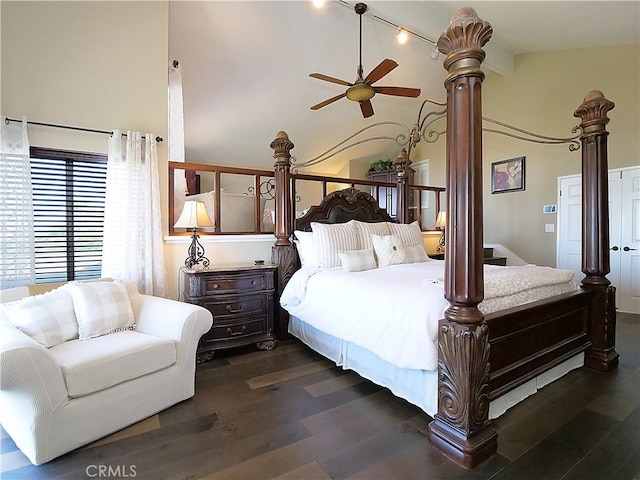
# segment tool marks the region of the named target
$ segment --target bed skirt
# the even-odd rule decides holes
[[[432,417],[437,413],[437,371],[398,368],[392,364],[381,359],[371,351],[329,335],[307,324],[292,315],[289,322],[289,332],[311,348],[344,369],[353,371],[376,384],[387,388],[395,395],[417,406]],[[489,409],[489,418],[492,419],[502,415],[505,411],[539,390],[572,370],[584,365],[584,354],[580,353],[524,384],[490,402]]]

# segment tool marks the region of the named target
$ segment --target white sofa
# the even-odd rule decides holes
[[[7,310],[15,303],[6,303],[30,295],[27,287],[5,290],[0,296],[3,318],[0,322],[0,422],[20,449],[35,466],[139,421],[194,395],[195,357],[198,340],[212,327],[212,317],[209,311],[199,306],[140,294],[132,282],[123,282],[135,321],[135,328],[115,332],[86,340],[72,339],[48,348],[8,321]]]

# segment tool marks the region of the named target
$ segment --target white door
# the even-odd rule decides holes
[[[617,303],[619,310],[626,312],[640,313],[640,168],[635,168],[621,171],[621,193],[622,203],[620,208],[621,218],[620,243],[611,243],[611,247],[620,247],[615,253],[620,256],[620,280],[616,287],[618,288]]]
[[[616,305],[619,311],[640,313],[640,168],[634,168],[609,171],[610,259],[611,272],[606,276],[616,288]],[[574,270],[576,280],[580,282],[583,278],[581,256],[581,175],[559,177],[557,267]]]
[[[559,179],[558,217],[557,248],[557,260],[556,264],[558,268],[574,270],[575,280],[579,283],[586,276],[582,273],[581,230],[582,221],[581,182],[581,175],[565,177]]]

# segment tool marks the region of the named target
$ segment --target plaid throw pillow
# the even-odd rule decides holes
[[[80,340],[85,340],[122,330],[135,328],[135,320],[125,285],[120,282],[112,282],[78,283],[69,283],[68,288],[71,294],[78,324],[78,331]]]
[[[49,292],[39,295],[25,297],[20,300],[1,305],[2,315],[11,324],[41,344],[48,348],[78,337],[78,328],[72,298],[65,285]]]

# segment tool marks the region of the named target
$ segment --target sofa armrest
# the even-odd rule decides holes
[[[173,339],[178,345],[178,359],[184,361],[191,355],[195,358],[197,344],[202,335],[209,331],[213,323],[213,318],[211,313],[203,307],[174,300],[142,294],[138,293],[135,284],[128,284],[127,288],[136,322],[136,331],[149,334]]]
[[[23,402],[52,411],[67,398],[67,389],[61,369],[45,347],[11,325],[0,322],[0,389],[3,393],[10,392],[14,398],[24,395]]]

